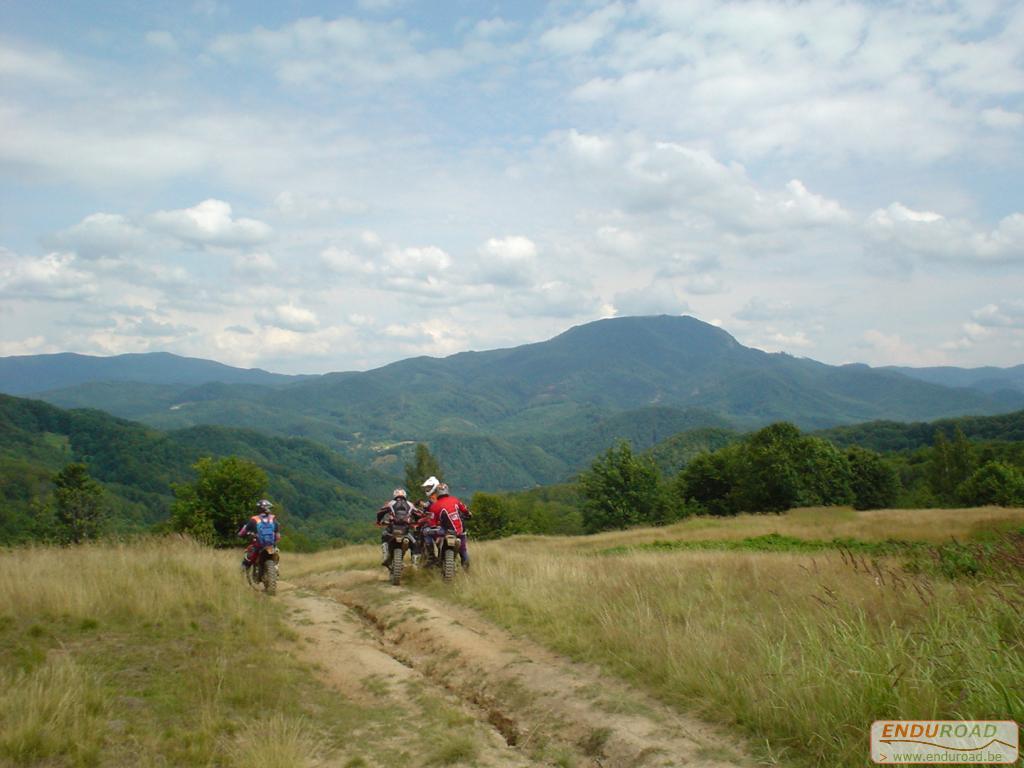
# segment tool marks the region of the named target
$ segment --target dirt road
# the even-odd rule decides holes
[[[412,766],[433,762],[488,766],[548,765],[613,768],[640,766],[701,766],[707,768],[755,765],[733,738],[674,711],[588,665],[576,663],[499,628],[468,609],[435,600],[409,589],[389,585],[381,571],[348,571],[308,577],[286,586],[281,595],[290,609],[306,655],[327,682],[351,700],[398,713],[403,722],[423,725],[443,710],[438,732],[457,731],[468,744],[433,759],[407,746]]]

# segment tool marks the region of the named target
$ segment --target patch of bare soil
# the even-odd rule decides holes
[[[576,663],[492,624],[469,609],[439,601],[407,589],[391,587],[379,573],[366,571],[316,576],[301,583],[317,593],[289,597],[312,623],[296,628],[311,639],[311,656],[325,671],[326,679],[347,695],[359,695],[366,675],[379,679],[416,675],[429,695],[458,701],[487,733],[501,735],[490,758],[516,764],[614,768],[688,766],[711,768],[755,765],[737,739],[695,719],[686,717],[589,665]],[[471,764],[504,764],[484,762],[483,755]],[[353,662],[339,665],[340,658]]]

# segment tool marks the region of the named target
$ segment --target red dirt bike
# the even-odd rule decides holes
[[[249,568],[245,569],[247,582],[256,590],[263,589],[267,595],[275,596],[276,592],[279,570],[280,553],[277,545],[268,545],[261,546],[256,560]]]

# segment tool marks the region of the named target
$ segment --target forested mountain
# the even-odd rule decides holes
[[[373,370],[305,377],[266,379],[271,374],[221,367],[210,369],[205,381],[199,362],[162,355],[161,366],[188,362],[188,375],[169,372],[157,382],[152,368],[136,379],[97,381],[51,389],[37,396],[64,407],[95,407],[167,430],[213,423],[314,440],[368,465],[395,472],[414,442],[427,442],[442,458],[463,488],[493,489],[523,487],[565,479],[595,455],[624,436],[642,450],[683,429],[703,427],[750,429],[784,419],[808,430],[873,420],[923,421],[967,414],[994,414],[1024,407],[1024,392],[952,388],[864,365],[832,366],[783,354],[770,354],[741,345],[724,330],[687,316],[612,318],[575,327],[547,341],[506,349],[462,353],[445,358],[412,358]],[[146,356],[125,356],[120,364],[138,366]],[[81,356],[63,356],[68,364],[81,362]],[[59,356],[46,356],[48,366],[57,365]],[[245,383],[227,380],[227,375],[245,377]],[[40,385],[62,377],[40,378]]]
[[[527,435],[542,431],[570,431],[578,417],[603,416],[652,405],[706,409],[742,426],[756,426],[784,418],[809,429],[875,419],[918,420],[970,413],[994,413],[1024,406],[1024,394],[1007,392],[992,394],[928,383],[892,371],[859,365],[833,366],[744,347],[723,330],[689,317],[619,317],[575,327],[547,341],[508,349],[462,353],[445,358],[412,358],[370,371],[312,376],[277,387],[199,386],[140,389],[125,384],[48,392],[44,398],[62,405],[91,406],[117,413],[130,408],[133,416],[167,427],[207,423],[243,424],[280,433],[305,434],[319,430],[318,440],[356,444],[365,439],[417,439],[437,432]],[[186,377],[167,373],[159,383],[177,383]],[[164,363],[186,359],[162,356]]]
[[[270,482],[269,493],[281,509],[282,519],[292,534],[316,540],[345,539],[368,534],[374,509],[390,492],[395,480],[381,473],[363,469],[345,457],[305,439],[272,437],[250,430],[210,426],[163,432],[95,410],[62,410],[43,402],[0,395],[0,510],[9,535],[24,527],[35,503],[45,500],[53,472],[70,462],[85,462],[91,475],[105,486],[114,512],[115,529],[126,530],[144,528],[167,517],[173,497],[172,484],[192,481],[192,466],[200,457],[233,455],[249,459],[266,471]]]
[[[24,356],[0,357],[0,392],[17,395],[33,394],[96,382],[131,382],[143,384],[178,384],[195,385],[210,382],[237,384],[247,383],[271,386],[299,380],[303,377],[271,373],[258,369],[240,369],[211,361],[159,352],[140,354],[126,354],[109,357],[99,357],[70,353]]]

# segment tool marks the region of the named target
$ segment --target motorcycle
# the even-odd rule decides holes
[[[386,566],[389,570],[389,580],[392,585],[400,586],[406,552],[416,552],[417,544],[413,529],[410,523],[398,521],[392,521],[387,525],[384,544],[387,548],[387,559]]]
[[[432,538],[432,546],[423,545],[425,565],[429,567],[438,567],[441,571],[443,581],[449,582],[454,578],[456,567],[456,558],[460,556],[461,542],[459,536],[449,529],[436,528]]]
[[[263,545],[260,550],[257,558],[253,565],[245,570],[247,581],[252,588],[258,590],[262,587],[267,594],[272,596],[276,594],[280,557],[279,548],[275,545]]]

